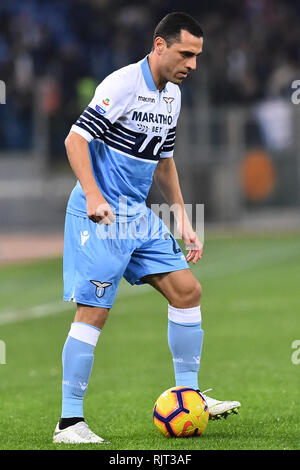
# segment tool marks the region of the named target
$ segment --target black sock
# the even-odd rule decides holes
[[[71,417],[69,418],[61,418],[59,422],[59,429],[62,430],[68,427],[76,424],[77,422],[84,421],[84,418],[82,417]]]

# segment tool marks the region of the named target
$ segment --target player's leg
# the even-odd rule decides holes
[[[62,406],[61,417],[56,427],[53,439],[55,443],[81,443],[85,442],[102,443],[108,443],[106,441],[92,432],[84,421],[84,414],[83,405],[91,374],[94,361],[94,350],[97,344],[99,337],[108,315],[109,309],[105,308],[86,306],[78,303],[76,314],[63,348],[62,357],[63,372],[62,389]]]
[[[140,283],[149,283],[166,297],[169,303],[168,310],[169,323],[168,332],[169,345],[173,356],[176,384],[198,389],[198,375],[203,337],[203,332],[201,326],[201,313],[200,308],[201,286],[191,272],[184,256],[178,244],[168,229],[163,223],[150,209],[148,215],[148,230],[146,239],[133,253],[124,275],[131,284]]]
[[[77,303],[77,310],[75,315],[74,322],[78,322],[92,325],[94,327],[101,329],[103,328],[108,316],[110,308],[97,307],[86,305],[81,304]]]
[[[198,374],[202,350],[203,334],[201,326],[201,315],[200,302],[202,291],[200,284],[191,272],[183,254],[177,242],[164,224],[150,210],[151,221],[149,225],[155,235],[133,252],[131,260],[124,274],[125,278],[132,284],[149,283],[166,297],[169,303],[168,308],[168,338],[170,347],[174,360],[174,365],[176,384],[198,388]],[[239,402],[215,400],[205,395],[209,409],[211,419],[225,417],[232,412],[236,411],[240,404]]]
[[[199,305],[202,297],[202,289],[201,285],[190,270],[191,269],[182,269],[177,271],[147,275],[142,278],[143,282],[148,283],[154,287],[157,290],[168,300],[169,304],[175,308],[182,309],[192,308]]]
[[[72,324],[63,349],[62,358],[63,370],[62,403],[62,411],[60,423],[60,430],[66,427],[84,419],[83,406],[83,401],[86,394],[94,360],[94,350],[108,314],[109,309],[98,307],[87,306],[78,304],[74,321]]]
[[[64,259],[64,299],[77,302],[77,311],[64,346],[62,357],[63,367],[62,412],[61,419],[56,428],[54,436],[54,442],[67,442],[71,443],[88,442],[106,442],[89,430],[84,422],[83,403],[92,370],[94,358],[94,350],[108,315],[109,310],[113,304],[121,277],[131,254],[120,253],[118,246],[114,248],[114,240],[102,236],[105,228],[93,223],[89,219],[68,215],[66,221]]]
[[[109,309],[78,304],[74,321],[71,326],[68,336],[64,345],[62,356],[63,371],[62,392],[62,410],[61,417],[54,434],[54,442],[82,442],[86,440],[87,434],[89,442],[101,443],[105,443],[105,441],[88,429],[84,420],[83,403],[87,390],[92,370],[94,359],[94,351],[99,337],[108,315]]]
[[[202,291],[201,286],[190,271],[185,270],[162,274],[155,274],[144,277],[143,280],[151,285],[165,296],[169,303],[168,308],[168,339],[169,345],[173,358],[176,383],[176,386],[187,386],[192,388],[199,389],[198,382],[198,374],[200,365],[203,337],[203,331],[201,327],[201,319],[200,300]],[[238,408],[242,405],[237,401],[223,401],[215,399],[203,394],[208,406],[210,419],[218,419],[225,418],[229,415],[238,412]]]
[[[148,283],[161,293],[168,301],[168,342],[173,358],[176,386],[185,386],[199,390],[198,377],[203,340],[203,331],[201,327],[201,317],[200,302],[202,291],[201,286],[190,270],[180,270],[173,272],[149,275],[143,278],[143,281]]]

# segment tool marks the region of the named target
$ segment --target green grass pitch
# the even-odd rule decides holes
[[[199,379],[202,390],[212,387],[211,397],[238,400],[242,403],[239,415],[220,421],[209,423],[203,437],[187,439],[167,439],[160,435],[153,425],[152,411],[155,400],[164,390],[174,385],[173,366],[167,343],[167,301],[149,287],[132,287],[122,281],[118,297],[97,345],[93,371],[85,402],[85,417],[92,430],[111,442],[104,450],[116,450],[273,449],[300,449],[300,418],[299,393],[300,387],[300,365],[292,362],[292,342],[300,339],[299,317],[300,239],[298,235],[266,236],[216,236],[206,238],[203,259],[192,269],[203,286],[202,313],[202,324],[205,334]],[[60,301],[62,290],[61,259],[55,259],[23,265],[0,266],[0,338],[6,344],[6,364],[0,364],[1,428],[0,449],[74,449],[74,446],[52,444],[52,433],[60,415],[61,401],[61,351],[73,317],[75,306]],[[99,449],[98,445],[79,445],[75,449]]]

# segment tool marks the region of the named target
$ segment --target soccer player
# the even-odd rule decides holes
[[[148,56],[109,75],[96,89],[94,97],[73,126],[65,142],[69,162],[78,180],[71,194],[66,211],[64,257],[64,300],[77,302],[77,311],[63,350],[62,414],[54,433],[53,441],[68,443],[108,442],[91,431],[84,420],[83,403],[93,364],[93,352],[115,299],[119,283],[123,276],[131,285],[148,283],[160,292],[168,301],[168,341],[173,359],[176,386],[184,386],[199,390],[198,377],[203,337],[200,306],[201,286],[189,268],[188,262],[196,263],[202,256],[202,246],[186,214],[173,155],[177,121],[180,110],[180,84],[196,67],[197,57],[202,53],[203,33],[197,21],[185,13],[173,12],[163,18],[155,29],[152,50]],[[189,253],[185,257],[175,239],[161,219],[146,206],[145,201],[154,177],[168,205],[173,206],[178,230]],[[221,401],[205,396],[211,418],[220,418],[238,410],[239,402]]]

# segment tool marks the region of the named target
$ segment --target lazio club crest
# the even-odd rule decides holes
[[[174,100],[174,98],[172,97],[163,97],[163,98],[166,103],[168,113],[171,113],[172,111],[172,103]]]
[[[104,295],[105,291],[105,288],[111,286],[111,283],[107,282],[105,282],[101,283],[100,281],[90,280],[90,282],[96,286],[96,296],[100,298]]]

